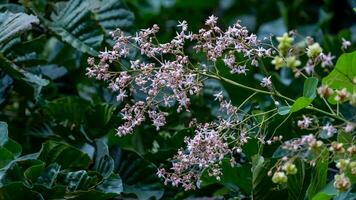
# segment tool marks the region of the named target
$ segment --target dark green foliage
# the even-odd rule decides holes
[[[74,0],[63,1],[43,0],[29,0],[12,1],[2,0],[0,4],[0,200],[75,199],[92,200],[124,198],[145,199],[180,199],[211,196],[223,197],[227,199],[302,199],[325,200],[333,198],[340,199],[355,199],[354,188],[339,196],[329,177],[328,154],[323,153],[313,169],[297,161],[298,173],[289,178],[287,185],[292,187],[277,187],[267,174],[277,159],[287,155],[286,151],[276,145],[268,146],[258,146],[255,140],[244,146],[243,153],[236,156],[237,165],[232,168],[227,158],[221,163],[224,174],[219,182],[203,172],[200,188],[193,192],[167,186],[156,176],[157,167],[170,166],[167,159],[172,157],[183,144],[184,138],[192,136],[194,131],[188,127],[188,121],[195,116],[200,122],[215,120],[218,106],[211,95],[220,90],[238,106],[252,93],[246,90],[232,87],[223,82],[208,80],[201,96],[192,98],[191,113],[176,114],[175,109],[168,109],[168,125],[157,131],[148,123],[143,124],[134,134],[122,138],[115,136],[115,129],[121,122],[119,111],[123,105],[115,101],[115,95],[103,85],[85,76],[88,56],[98,56],[98,52],[113,44],[109,33],[119,27],[130,35],[136,30],[158,24],[163,32],[157,36],[162,42],[176,35],[176,20],[188,20],[190,30],[196,31],[201,28],[206,17],[212,14],[219,16],[222,28],[230,25],[237,19],[262,38],[270,33],[279,35],[290,29],[295,29],[302,35],[311,35],[324,46],[324,50],[332,52],[337,57],[343,53],[340,48],[341,37],[356,42],[356,16],[352,9],[352,1],[331,0],[319,1],[307,1],[257,0],[253,1],[213,0]],[[276,88],[289,97],[298,100],[292,105],[281,103],[274,123],[261,125],[266,133],[270,135],[277,131],[287,139],[307,133],[296,131],[289,117],[304,113],[309,104],[321,104],[316,99],[316,87],[321,84],[314,78],[309,78],[304,83],[298,79],[293,79],[291,70],[283,69],[278,73],[272,66],[267,65]],[[348,70],[356,63],[354,53],[340,56],[335,68],[322,82],[337,90],[346,86],[350,92],[356,90],[351,81],[356,72]],[[218,65],[222,76],[258,88],[261,75],[252,70],[247,72],[247,76],[231,75],[223,64]],[[252,112],[256,109],[267,110],[271,108],[275,100],[256,95],[249,104],[242,106],[243,110]],[[356,110],[347,108],[340,108],[341,113],[353,117]],[[347,135],[341,133],[337,136],[339,141],[351,141]],[[200,54],[191,53],[192,61],[199,60]],[[251,120],[260,122],[269,114]],[[333,104],[333,96],[328,100]]]

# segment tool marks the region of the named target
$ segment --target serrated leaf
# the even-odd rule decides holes
[[[123,3],[122,1],[112,0],[91,0],[92,8],[93,12],[96,14],[95,17],[99,22],[101,26],[102,26],[107,34],[119,28],[124,30],[130,28],[133,24],[135,19],[133,13],[127,9],[127,8]]]
[[[4,13],[0,13],[0,43],[3,43],[27,30],[31,29],[32,28],[32,24],[40,22],[36,16],[30,15],[23,13],[16,13],[6,12]]]
[[[61,38],[61,40],[67,43],[76,49],[82,52],[87,53],[93,56],[99,55],[95,48],[99,46],[103,40],[104,36],[104,33],[98,22],[94,19],[94,15],[90,9],[89,1],[71,0],[65,3],[61,2],[56,4],[54,12],[51,15],[51,21],[41,17],[40,18],[49,29]]]
[[[151,198],[160,199],[163,195],[164,190],[162,185],[160,181],[156,175],[156,167],[151,163],[145,160],[139,156],[135,153],[130,151],[124,150],[116,146],[111,152],[111,156],[114,158],[115,168],[114,172],[119,174],[122,179],[124,189],[123,192],[126,193],[132,193],[136,195],[140,200],[146,200]]]

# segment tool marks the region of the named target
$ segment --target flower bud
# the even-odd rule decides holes
[[[308,46],[307,51],[307,56],[310,58],[314,58],[318,56],[322,53],[322,49],[319,44],[320,43],[315,43],[313,44]]]
[[[286,183],[288,179],[285,173],[283,172],[275,172],[272,178],[272,182],[278,184]]]
[[[279,56],[275,56],[273,60],[271,62],[275,67],[277,69],[281,68],[282,66],[283,68],[284,62],[283,58]]]
[[[294,40],[294,38],[293,37],[289,37],[288,34],[289,33],[284,33],[283,36],[279,37],[276,38],[279,43],[278,48],[280,51],[285,52],[291,47]]]
[[[356,146],[355,145],[353,145],[351,146],[346,150],[351,154],[354,155],[356,154]]]
[[[333,142],[332,141],[331,146],[329,149],[331,151],[338,153],[342,153],[346,150],[343,148],[343,144],[341,143]]]
[[[318,94],[322,97],[326,98],[332,95],[334,91],[326,85],[324,86],[325,85],[321,86],[317,89]]]
[[[334,186],[339,192],[343,192],[350,188],[351,186],[351,184],[350,179],[343,174],[339,174],[341,175],[335,175],[334,178],[335,179],[334,182]]]
[[[356,161],[352,161],[349,165],[350,169],[351,169],[351,173],[352,175],[356,175]]]
[[[295,68],[301,65],[301,61],[296,59],[296,57],[294,56],[289,56],[291,57],[287,57],[286,60],[287,66],[290,68]]]
[[[309,150],[316,151],[320,150],[320,146],[321,148],[323,144],[323,142],[319,140],[318,141],[314,141],[310,143],[309,144]]]
[[[297,173],[297,169],[295,165],[295,164],[288,162],[281,168],[288,174],[286,175],[293,175]]]
[[[346,89],[346,88],[341,89],[343,90],[336,90],[336,92],[335,101],[340,102],[342,102],[346,100],[346,97],[347,99],[350,95],[350,94]]]
[[[350,160],[346,159],[347,160],[343,159],[342,159],[338,160],[338,161],[336,165],[336,167],[343,171],[345,171],[347,168],[350,162]]]

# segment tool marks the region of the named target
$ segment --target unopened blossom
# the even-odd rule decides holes
[[[346,124],[345,131],[345,132],[349,133],[353,131],[355,128],[355,124],[349,122]]]
[[[330,147],[329,148],[330,151],[337,153],[343,153],[345,152],[345,148],[343,147],[343,143],[333,142],[332,142]]]
[[[336,90],[336,92],[335,101],[340,102],[342,102],[346,100],[346,97],[347,99],[350,95],[350,94],[346,89],[346,88],[341,89],[343,90]]]
[[[332,95],[334,91],[329,87],[327,85],[324,85],[320,86],[317,90],[318,93],[321,97],[326,98]]]
[[[351,47],[351,42],[343,38],[342,37],[342,42],[341,49],[346,50],[350,45]]]
[[[272,86],[271,77],[272,76],[267,76],[269,77],[264,77],[261,82],[260,85],[263,87],[271,87]]]
[[[302,129],[307,129],[310,125],[312,123],[312,119],[311,118],[304,115],[302,116],[303,118],[302,120],[298,120],[297,124],[299,128],[300,127]]]
[[[310,58],[315,58],[319,56],[322,52],[322,48],[320,47],[319,43],[315,43],[313,44],[308,46],[306,50],[307,50],[307,56]]]
[[[288,179],[285,173],[283,172],[275,172],[272,178],[272,182],[278,184],[286,183],[288,180]]]
[[[339,192],[343,192],[350,188],[351,186],[351,182],[349,178],[344,174],[338,174],[334,176],[334,186]]]

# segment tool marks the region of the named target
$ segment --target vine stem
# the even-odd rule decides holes
[[[201,74],[208,77],[223,81],[232,85],[249,90],[253,91],[257,93],[265,94],[273,96],[277,96],[293,103],[296,101],[279,93],[276,93],[268,91],[262,90],[248,86],[242,84],[234,81],[230,79],[223,77],[219,75],[210,74],[198,72]],[[320,109],[310,105],[305,108],[311,110],[312,110],[326,115],[344,122],[348,122],[347,120],[343,118],[332,113],[330,113]]]

